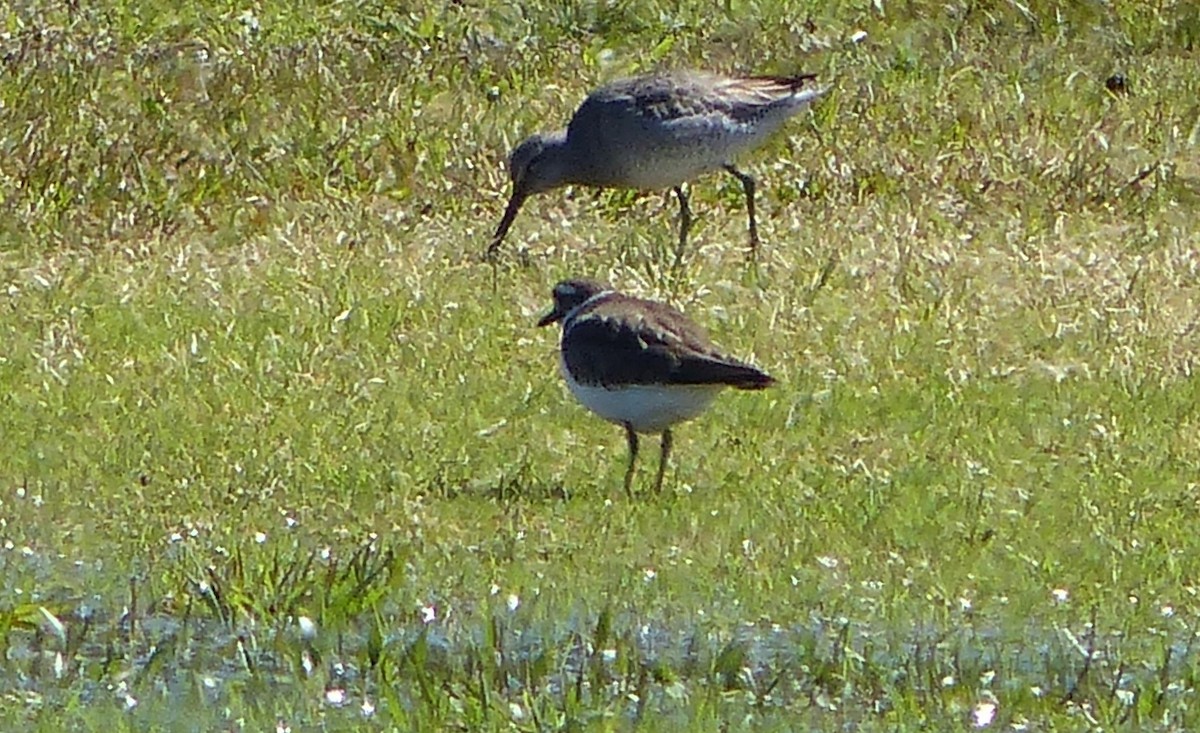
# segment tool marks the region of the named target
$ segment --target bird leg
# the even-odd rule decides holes
[[[673,189],[676,194],[679,201],[680,207],[679,244],[676,253],[675,264],[677,268],[680,263],[687,243],[688,235],[692,221],[692,216],[687,195],[682,186],[677,186]]]
[[[755,179],[751,175],[741,172],[731,164],[725,164],[724,169],[738,179],[742,184],[746,195],[749,224],[750,248],[752,253],[757,251],[759,240],[756,223],[755,193],[756,187]]]
[[[638,452],[638,438],[636,433],[630,424],[626,423],[625,426],[629,451],[629,464],[626,472],[624,484],[627,496],[632,497],[632,482],[635,471],[635,465]]]
[[[662,433],[661,440],[661,452],[656,484],[656,493],[661,493],[668,460],[673,441],[673,437],[669,428]]]

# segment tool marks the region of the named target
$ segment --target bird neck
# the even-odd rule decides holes
[[[595,304],[616,294],[617,290],[607,289],[599,292],[591,296],[569,310],[563,319],[563,325],[564,331],[568,328],[578,314],[582,313],[588,308]]]

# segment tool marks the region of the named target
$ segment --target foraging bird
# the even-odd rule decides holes
[[[509,172],[514,188],[487,252],[494,256],[525,200],[532,195],[572,184],[612,188],[673,189],[680,203],[679,253],[685,248],[692,215],[681,184],[701,174],[723,168],[740,181],[746,194],[751,252],[759,243],[755,211],[755,178],[737,169],[732,161],[739,153],[759,146],[789,118],[826,93],[830,87],[808,88],[816,75],[729,77],[694,70],[621,79],[594,90],[576,111],[566,129],[527,137],[509,156]]]
[[[774,384],[776,380],[758,368],[722,354],[712,345],[703,329],[679,311],[663,303],[625,295],[600,282],[582,279],[560,281],[553,289],[553,309],[538,321],[539,328],[561,321],[560,367],[571,392],[584,406],[601,417],[625,427],[629,451],[629,463],[624,481],[626,493],[630,493],[638,451],[638,433],[661,433],[661,452],[655,491],[661,491],[672,442],[671,426],[701,415],[724,387],[758,391]]]

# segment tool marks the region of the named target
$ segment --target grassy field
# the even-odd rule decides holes
[[[1199,726],[1200,450],[1200,290],[1200,10],[1193,2],[692,0],[605,2],[68,3],[20,0],[0,11],[0,632],[0,728],[8,730],[678,730],[1191,730]],[[760,73],[818,72],[835,90],[742,166],[758,176],[762,252],[747,265],[742,188],[728,175],[695,181],[693,246],[674,268],[675,200],[664,195],[575,189],[530,200],[494,269],[481,256],[508,196],[506,152],[527,133],[561,124],[592,85],[664,65]],[[605,277],[629,292],[670,300],[708,327],[718,344],[780,378],[769,393],[724,395],[707,416],[680,428],[665,493],[650,493],[656,447],[648,441],[633,501],[623,495],[624,435],[575,405],[557,373],[557,332],[532,326],[564,276]]]

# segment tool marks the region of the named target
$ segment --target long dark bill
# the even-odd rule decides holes
[[[487,249],[488,257],[494,256],[509,230],[527,195],[520,191],[514,191],[509,201],[503,216]]]

